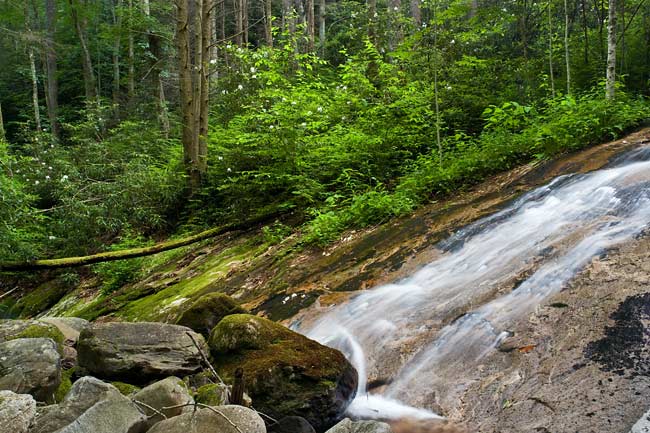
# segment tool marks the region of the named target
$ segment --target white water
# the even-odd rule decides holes
[[[542,187],[528,193],[506,208],[459,231],[437,246],[442,256],[406,279],[366,291],[324,313],[312,327],[298,330],[345,353],[358,370],[360,377],[358,395],[348,410],[351,415],[363,418],[435,417],[430,404],[462,390],[462,380],[480,365],[481,359],[491,352],[508,333],[509,326],[565,286],[570,279],[595,257],[612,247],[638,235],[650,222],[650,151],[644,148],[633,152],[615,166],[584,175],[562,176]],[[366,393],[366,377],[370,374],[375,377],[391,376],[392,381],[379,395]],[[504,292],[504,287],[511,288],[513,279],[520,279],[527,275],[515,289]],[[467,311],[459,318],[450,322],[453,317]]]

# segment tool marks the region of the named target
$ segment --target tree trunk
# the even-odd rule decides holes
[[[77,0],[69,0],[72,22],[80,42],[80,47],[82,51],[82,63],[86,100],[89,102],[96,102],[97,100],[96,80],[92,60],[87,41],[87,30],[86,19],[79,16],[79,6]]]
[[[549,74],[552,96],[554,99],[556,95],[555,91],[554,74],[553,60],[553,56],[552,52],[553,48],[552,39],[553,41],[552,22],[552,13],[551,8],[552,4],[549,0],[548,9],[548,19],[549,35],[548,33],[549,39],[548,43],[549,55]]]
[[[233,0],[233,11],[235,18],[235,35],[234,39],[236,44],[241,47],[243,44],[243,20],[242,9],[242,0]]]
[[[133,23],[133,0],[129,0],[128,3],[129,18],[128,33],[128,87],[127,87],[129,102],[132,103],[135,93],[135,77],[134,54],[134,38],[132,29]]]
[[[584,59],[585,65],[589,65],[589,45],[588,30],[588,26],[586,14],[586,0],[581,0],[582,17],[583,25],[584,43],[583,47],[584,51]]]
[[[40,132],[42,129],[40,115],[39,99],[38,88],[38,80],[36,71],[35,58],[33,48],[30,47],[28,55],[29,57],[31,78],[32,84],[32,99],[34,114],[34,118],[36,131]]]
[[[207,142],[209,119],[209,62],[211,58],[212,27],[213,21],[212,17],[214,0],[202,0],[202,8],[200,17],[201,21],[201,46],[199,70],[200,74],[200,92],[201,98],[198,112],[199,116],[198,156],[199,158],[198,162],[199,170],[203,176],[207,171],[207,157],[208,153],[207,146]]]
[[[4,126],[4,122],[3,117],[1,103],[0,106],[0,140],[2,141],[6,140],[6,134]]]
[[[326,0],[319,0],[319,40],[321,55],[323,58],[325,55],[326,31]]]
[[[58,89],[57,66],[57,58],[55,44],[56,20],[56,0],[46,0],[45,10],[46,26],[45,55],[46,83],[46,101],[49,121],[52,133],[55,139],[60,140],[60,126],[58,120]]]
[[[249,28],[248,30],[249,25],[248,16],[248,0],[241,0],[242,27],[243,31],[243,42],[244,46],[248,46],[249,40]]]
[[[420,0],[410,0],[410,13],[414,24],[416,29],[420,29],[422,25],[422,18],[420,6]],[[474,7],[475,0],[472,1],[471,18],[476,14]]]
[[[313,52],[315,47],[315,33],[314,0],[305,0],[306,31],[308,43],[308,52]]]
[[[401,15],[401,0],[389,0],[388,3],[389,29],[389,35],[388,39],[389,45],[389,51],[393,51],[401,42],[403,38],[400,21]]]
[[[121,14],[122,0],[117,0],[113,12],[113,22],[118,32],[113,44],[113,54],[112,58],[113,62],[113,81],[112,98],[116,114],[119,118],[119,104],[120,82],[120,50],[121,44],[122,18]]]
[[[616,46],[617,42],[616,37],[616,24],[617,20],[616,5],[616,0],[609,0],[608,25],[607,57],[606,84],[606,98],[612,100],[615,96],[616,68]]]
[[[571,76],[570,65],[569,42],[569,18],[568,11],[567,0],[564,0],[565,29],[564,36],[565,55],[566,67],[566,87],[567,95],[570,95],[571,91]]]
[[[151,81],[154,92],[154,96],[157,115],[160,127],[165,137],[169,136],[170,125],[162,78],[162,57],[163,55],[160,37],[148,28],[147,33],[149,50],[151,54]],[[151,13],[149,0],[143,0],[143,11],[146,17],[150,19]]]
[[[377,0],[367,0],[368,10],[368,39],[372,42],[374,46],[377,46],[377,32],[376,25],[378,16],[377,11]]]
[[[271,47],[273,46],[272,25],[272,0],[264,0],[264,21],[265,41],[267,46]]]

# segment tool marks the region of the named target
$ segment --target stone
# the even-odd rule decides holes
[[[144,403],[146,406],[139,405],[141,410],[149,417],[148,422],[148,428],[164,419],[161,415],[147,407],[149,406],[164,414],[167,418],[175,417],[183,413],[186,408],[182,407],[171,409],[163,410],[164,407],[176,406],[188,403],[194,403],[194,400],[190,394],[184,382],[180,379],[176,377],[170,377],[154,383],[144,388],[138,392],[132,397],[134,401]]]
[[[61,359],[57,345],[51,338],[20,338],[0,343],[0,390],[9,390],[21,394],[30,394],[39,401],[51,401],[54,394],[61,382]]]
[[[132,401],[123,396],[116,388],[93,377],[86,376],[74,383],[71,390],[60,404],[43,407],[39,412],[29,433],[144,433],[147,428],[147,418]]]
[[[84,319],[73,317],[44,317],[39,319],[40,322],[44,322],[54,326],[61,332],[64,337],[64,343],[67,345],[72,346],[76,345],[81,331],[91,324],[91,323]]]
[[[221,293],[210,293],[200,297],[186,310],[182,313],[177,321],[177,324],[188,327],[208,338],[211,331],[224,317],[234,314],[249,313],[239,305],[237,302],[228,295]]]
[[[228,403],[228,399],[229,387],[225,385],[212,383],[201,386],[196,393],[196,402],[211,406],[220,406]]]
[[[629,433],[650,433],[650,410],[648,410],[632,427]]]
[[[268,433],[316,433],[314,429],[309,422],[305,419],[301,417],[291,416],[280,419],[277,423],[271,425],[268,429]]]
[[[263,420],[255,411],[241,406],[228,405],[215,407],[211,409],[207,408],[199,408],[196,412],[192,411],[183,414],[179,416],[162,421],[156,424],[148,433],[260,433],[266,433],[266,428]]]
[[[327,431],[326,433],[392,433],[391,427],[387,424],[382,422],[369,420],[367,421],[353,421],[348,418],[346,418]]]
[[[339,421],[355,395],[358,379],[357,372],[341,352],[322,345],[279,324],[260,317],[240,314],[227,316],[214,328],[210,336],[209,343],[216,368],[225,380],[232,383],[235,369],[243,368],[246,389],[254,403],[255,408],[276,419],[292,416],[302,416],[318,431],[325,431]]]
[[[4,342],[20,338],[49,338],[56,342],[59,346],[59,351],[61,351],[64,340],[63,334],[59,331],[57,327],[51,324],[33,320],[0,320],[0,342]]]
[[[36,402],[31,395],[23,394],[17,394],[11,391],[0,391],[0,429],[3,426],[11,426],[12,433],[27,433],[30,425],[36,414]]]
[[[105,379],[122,381],[133,384],[141,384],[171,376],[183,377],[200,371],[202,367],[202,356],[187,333],[191,334],[200,346],[206,346],[202,336],[185,327],[167,324],[142,322],[133,323],[109,322],[107,323],[94,323],[81,331],[77,346],[79,367],[86,373]]]

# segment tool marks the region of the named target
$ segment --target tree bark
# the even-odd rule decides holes
[[[410,0],[410,11],[412,19],[416,29],[420,29],[422,25],[422,18],[420,6],[420,0]],[[472,0],[472,7],[470,17],[475,16],[476,12],[474,8],[474,4],[476,0]]]
[[[377,0],[367,0],[368,10],[368,37],[375,47],[377,46],[377,31],[376,26],[378,13],[377,15]]]
[[[273,46],[272,25],[272,0],[264,0],[264,21],[265,41],[267,46],[271,47]]]
[[[4,122],[3,117],[1,103],[0,104],[0,140],[6,140],[6,134],[4,126]]]
[[[32,99],[34,114],[35,127],[38,132],[42,131],[42,128],[40,116],[39,98],[38,87],[38,81],[36,69],[34,52],[31,46],[28,53],[30,65],[30,69],[32,85]]]
[[[57,65],[57,57],[55,45],[56,19],[56,0],[46,0],[45,9],[46,28],[45,51],[46,87],[46,98],[47,110],[52,134],[56,140],[60,140],[60,126],[58,120],[58,88]]]
[[[209,62],[211,58],[212,29],[213,21],[212,14],[214,9],[213,4],[214,0],[202,0],[202,10],[200,11],[201,27],[201,42],[200,65],[200,92],[201,98],[198,112],[199,116],[198,161],[199,171],[203,174],[207,172],[207,157],[208,153],[207,146],[207,142],[209,119]]]
[[[567,95],[571,95],[571,73],[570,64],[569,41],[569,20],[567,0],[564,0],[565,29],[564,36],[565,55],[566,67],[566,87]]]
[[[552,13],[551,8],[552,4],[549,0],[548,9],[548,28],[549,26],[548,34],[549,40],[548,38],[549,60],[549,74],[552,96],[554,99],[556,95],[555,90],[554,76],[553,57],[552,51],[553,49],[552,39],[553,41],[552,22]]]
[[[87,27],[85,18],[79,16],[79,9],[78,0],[69,0],[72,22],[80,42],[80,47],[82,51],[82,63],[86,100],[89,102],[96,102],[97,100],[96,79],[93,67],[92,58],[89,49],[87,39]]]
[[[606,82],[606,99],[613,100],[615,96],[616,68],[616,47],[617,43],[616,36],[616,24],[617,20],[616,5],[616,0],[609,0],[608,25],[607,59]]]
[[[326,31],[326,0],[319,0],[319,40],[321,55],[323,58],[325,55]]]
[[[135,93],[135,75],[134,52],[134,37],[132,29],[133,23],[133,0],[129,0],[128,3],[129,18],[128,33],[128,84],[127,91],[130,104],[133,100]]]
[[[235,35],[234,39],[236,44],[241,47],[243,44],[243,25],[242,4],[242,0],[233,0],[233,11],[235,18]]]
[[[122,0],[117,0],[113,9],[113,22],[117,32],[113,45],[113,81],[112,98],[116,113],[119,117],[119,104],[120,82],[120,50],[121,44],[122,18],[121,14]]]
[[[306,32],[308,44],[307,51],[309,52],[313,52],[315,47],[315,33],[314,0],[306,0],[305,3]]]

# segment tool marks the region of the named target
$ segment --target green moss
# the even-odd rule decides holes
[[[53,325],[39,322],[30,325],[18,333],[9,337],[8,339],[29,338],[50,338],[56,343],[58,352],[62,355],[63,353],[63,344],[65,337],[57,327]]]
[[[18,300],[13,308],[20,317],[27,318],[32,317],[46,310],[50,307],[54,305],[66,294],[68,289],[65,284],[57,280],[49,281],[39,286],[35,289]]]
[[[226,354],[233,352],[237,353],[246,350],[256,350],[263,349],[270,345],[283,340],[292,338],[294,333],[283,326],[272,321],[255,316],[246,314],[235,314],[226,317],[215,327],[210,335],[208,343],[212,351],[215,356]]]
[[[227,390],[223,385],[219,384],[209,384],[200,387],[197,391],[195,397],[195,401],[209,406],[219,406],[227,404]]]
[[[127,396],[137,393],[141,388],[138,387],[134,385],[128,384],[123,382],[115,381],[116,382],[111,382],[111,386],[112,385],[119,390],[122,395]]]
[[[61,382],[54,395],[54,399],[56,403],[61,403],[70,390],[72,386],[72,377],[76,370],[73,366],[73,368],[66,370],[62,371],[61,379],[62,378]]]
[[[247,311],[241,307],[229,296],[225,294],[216,292],[204,295],[199,298],[186,310],[182,313],[177,321],[177,324],[188,327],[195,331],[208,336],[213,328],[225,317],[230,315],[247,313]]]

